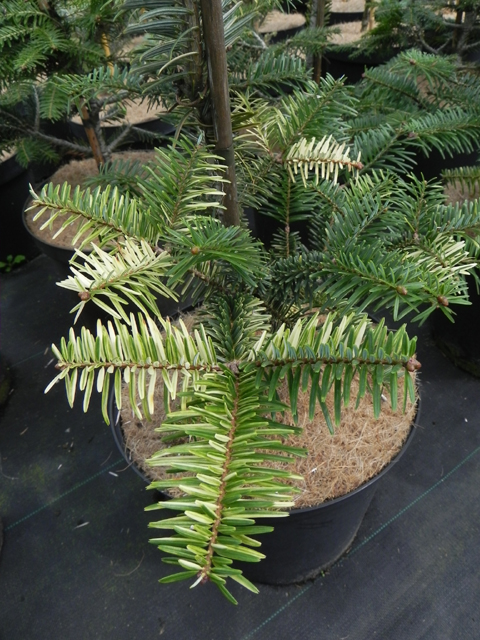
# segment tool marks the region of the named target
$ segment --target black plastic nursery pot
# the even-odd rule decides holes
[[[157,140],[144,139],[140,133],[132,131],[121,148],[137,149],[138,150],[154,148],[156,146],[163,146],[169,143],[176,130],[175,126],[157,118],[134,125],[139,129],[143,130],[148,136],[148,133],[154,133],[162,137]],[[87,137],[83,125],[73,121],[69,121],[68,125],[69,129],[70,138],[80,140],[87,142]],[[104,133],[107,143],[112,141],[122,130],[122,126],[112,125],[106,125],[102,128]]]
[[[347,552],[356,536],[362,521],[381,480],[401,458],[410,445],[415,433],[415,426],[418,421],[420,412],[420,401],[418,401],[416,417],[409,434],[401,450],[381,472],[355,490],[345,495],[313,507],[291,510],[288,516],[283,518],[262,518],[258,524],[274,527],[274,532],[260,536],[261,546],[260,551],[267,557],[258,563],[235,562],[235,568],[240,568],[249,580],[265,584],[276,585],[298,584],[314,578],[331,566]],[[111,388],[108,403],[108,414],[114,439],[120,452],[131,467],[147,484],[151,483],[145,473],[135,464],[126,448],[120,422],[120,415],[115,403],[113,390]],[[157,491],[158,500],[169,500],[169,495]]]
[[[351,22],[361,21],[363,17],[363,11],[331,11],[329,14],[329,25],[337,25],[342,23]]]
[[[26,169],[19,164],[17,160],[15,155],[13,155],[0,163],[0,185],[4,186],[3,185],[13,180],[21,174],[27,171]]]
[[[472,152],[457,153],[452,156],[447,155],[443,156],[437,149],[433,149],[427,157],[423,152],[419,151],[415,156],[416,164],[413,169],[413,172],[417,178],[423,178],[427,180],[440,179],[443,170],[451,169],[455,169],[460,167],[473,166],[477,164],[479,158],[480,150],[476,150]]]
[[[396,55],[396,53],[381,55],[369,55],[363,54],[355,55],[356,50],[353,46],[351,50],[340,51],[327,48],[322,60],[322,75],[328,73],[336,79],[345,76],[348,84],[355,84],[361,80],[366,68],[380,66]]]
[[[63,164],[69,161],[69,156],[61,152],[59,147],[58,149],[59,155],[57,159],[51,160],[36,161],[32,162],[31,167],[36,185],[43,183]],[[43,134],[50,136],[59,140],[71,140],[71,135],[68,121],[62,120],[53,122],[41,119],[40,128]]]
[[[126,446],[120,420],[120,412],[116,406],[114,394],[114,389],[112,388],[109,393],[107,410],[113,438],[118,449],[125,459],[125,460],[134,472],[147,484],[151,482],[144,472],[135,462],[132,458]],[[157,492],[163,501],[168,499],[168,495],[163,493]]]
[[[257,209],[250,207],[245,207],[243,211],[248,227],[251,230],[253,237],[259,240],[264,244],[266,248],[270,248],[275,235],[282,227],[278,220],[268,215],[262,213]],[[309,235],[308,220],[303,220],[290,223],[290,233],[298,233],[302,242],[309,247]]]
[[[310,0],[283,0],[282,7],[284,11],[296,12],[301,13],[305,15],[309,9],[310,4]]]
[[[36,257],[39,253],[37,246],[26,230],[22,222],[22,212],[25,201],[29,194],[30,184],[34,184],[34,177],[31,169],[25,169],[17,162],[14,155],[0,164],[0,213],[1,217],[0,230],[0,260],[4,261],[10,256],[22,255],[29,259]]]
[[[67,268],[74,254],[74,250],[52,243],[47,242],[36,235],[29,227],[26,221],[26,210],[31,202],[31,198],[28,198],[24,205],[22,218],[23,224],[27,232],[31,237],[37,247],[39,252],[47,256],[53,260],[58,264],[62,265]]]
[[[328,17],[329,24],[336,24],[361,20],[363,16],[363,11],[334,11],[330,10],[328,14],[329,18]],[[290,0],[282,3],[282,7],[284,11],[297,12],[306,15],[310,8],[311,0]]]
[[[286,41],[302,31],[304,29],[304,25],[299,27],[295,27],[290,29],[286,29],[280,30],[274,33],[271,37],[270,42],[274,44]]]
[[[299,584],[316,577],[335,563],[351,546],[377,487],[377,477],[356,491],[337,499],[312,508],[292,510],[287,518],[261,519],[261,525],[274,526],[274,532],[258,537],[262,544],[260,550],[266,557],[258,563],[236,563],[235,568],[241,568],[248,579],[254,582],[275,585]]]
[[[131,149],[142,149],[146,147],[150,148],[153,146],[164,146],[170,144],[177,128],[173,125],[159,118],[139,123],[138,127],[147,133],[154,133],[163,137],[156,142],[148,141],[147,143],[142,139],[141,134],[134,132],[133,139],[129,146]]]
[[[440,310],[431,315],[430,324],[433,339],[436,345],[448,359],[452,361],[454,365],[480,379],[480,296],[473,276],[467,276],[470,305],[457,305],[452,309],[455,313],[455,322],[451,322]]]

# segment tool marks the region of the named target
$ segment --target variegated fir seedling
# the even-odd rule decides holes
[[[452,305],[468,303],[465,276],[474,268],[480,224],[478,202],[446,207],[441,186],[390,172],[410,144],[427,145],[442,139],[438,131],[424,131],[416,138],[395,134],[393,143],[377,131],[370,136],[358,127],[359,100],[340,82],[328,77],[318,84],[305,81],[301,89],[274,101],[242,92],[232,99],[231,116],[241,124],[234,140],[237,189],[240,206],[254,206],[276,226],[268,249],[250,233],[244,222],[228,226],[222,224],[226,157],[200,137],[179,136],[168,149],[158,149],[148,176],[135,179],[130,193],[111,188],[84,191],[46,186],[33,204],[68,224],[80,221],[81,248],[71,266],[72,275],[60,285],[78,293],[77,317],[86,304],[96,304],[113,317],[107,324],[99,322],[95,335],[83,327],[54,347],[59,373],[50,386],[64,379],[70,404],[80,387],[86,411],[94,387],[102,394],[103,413],[107,421],[107,397],[112,388],[119,406],[122,384],[128,385],[132,411],[148,415],[152,412],[155,381],[163,380],[167,405],[178,396],[180,407],[169,412],[161,430],[184,439],[154,456],[151,463],[172,469],[169,480],[151,484],[158,489],[180,488],[184,496],[151,507],[178,512],[173,517],[153,522],[152,527],[171,532],[153,541],[166,555],[165,562],[180,569],[161,582],[191,579],[196,584],[211,580],[231,601],[235,600],[226,586],[229,578],[256,592],[256,587],[235,568],[235,561],[261,561],[256,535],[271,530],[255,522],[265,516],[286,516],[296,490],[286,483],[290,458],[305,452],[285,446],[283,439],[298,429],[275,419],[285,407],[277,398],[278,381],[287,381],[290,411],[296,416],[298,394],[309,389],[310,417],[319,404],[331,431],[339,420],[342,406],[370,393],[376,416],[380,412],[382,392],[397,406],[398,379],[403,377],[403,401],[416,395],[411,373],[417,369],[416,340],[408,336],[405,327],[389,332],[382,320],[374,326],[365,311],[388,308],[396,320],[412,312],[416,321],[423,321],[437,308],[452,316]],[[199,305],[198,320],[191,330],[160,315],[157,297],[191,296]],[[286,462],[281,471],[265,466],[267,459]],[[335,396],[332,416],[324,402],[329,391]],[[356,397],[350,398],[353,376],[360,380]],[[307,225],[307,237],[294,227],[301,222]],[[129,304],[139,308],[138,317],[130,313]]]

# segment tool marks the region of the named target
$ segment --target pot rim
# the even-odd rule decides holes
[[[111,431],[116,445],[128,464],[138,476],[142,478],[145,482],[149,484],[152,482],[129,455],[123,436],[120,419],[120,412],[115,403],[115,396],[114,389],[112,386],[109,391],[107,410],[110,422]],[[166,499],[169,499],[168,494],[162,492]]]
[[[71,248],[52,243],[39,237],[29,226],[26,219],[27,209],[32,200],[32,197],[30,193],[25,202],[22,211],[22,222],[26,230],[37,245],[46,247],[51,251],[62,256],[61,261],[69,264],[74,256],[76,251],[73,247]],[[38,189],[41,189],[48,181],[39,184]],[[88,254],[91,250],[85,247],[82,251]],[[33,188],[32,184],[29,185]]]

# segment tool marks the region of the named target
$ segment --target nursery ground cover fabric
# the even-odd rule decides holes
[[[71,640],[131,640],[160,637],[167,640],[336,639],[445,640],[478,639],[478,604],[480,565],[480,381],[455,368],[433,345],[427,325],[419,330],[418,359],[422,362],[421,379],[422,406],[416,436],[407,452],[380,485],[350,553],[315,582],[281,588],[261,586],[257,597],[240,587],[231,589],[241,604],[234,608],[210,585],[190,590],[187,583],[160,586],[157,579],[169,572],[158,551],[149,544],[148,516],[142,509],[151,502],[142,480],[125,464],[101,415],[97,397],[85,416],[79,402],[70,410],[61,384],[45,396],[42,391],[56,372],[49,346],[67,332],[72,317],[67,313],[76,301],[54,284],[59,275],[53,262],[41,256],[15,272],[0,275],[1,299],[0,351],[11,364],[14,388],[0,416],[0,516],[4,529],[4,542],[0,557],[0,640],[49,640],[53,637]]]

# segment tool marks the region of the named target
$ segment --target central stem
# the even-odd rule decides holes
[[[325,25],[325,0],[317,0],[316,12],[315,19],[315,27],[319,28],[323,28]],[[316,83],[319,84],[321,78],[322,70],[322,53],[316,53],[313,60],[313,77]]]
[[[235,383],[235,400],[232,412],[231,425],[232,425],[228,434],[227,453],[221,480],[215,522],[213,523],[210,541],[204,565],[199,574],[202,578],[202,582],[208,581],[212,567],[212,563],[214,552],[214,546],[217,541],[222,520],[223,501],[225,497],[226,487],[226,478],[230,472],[229,468],[232,456],[232,447],[234,440],[237,424],[238,405],[239,401],[239,381],[237,376]]]
[[[201,0],[201,4],[204,38],[207,55],[210,91],[213,108],[214,129],[216,142],[215,150],[223,159],[226,166],[225,176],[229,182],[224,185],[225,194],[223,202],[225,207],[224,216],[224,226],[239,226],[239,221],[233,138],[229,92],[225,41],[224,34],[222,4],[222,0]]]
[[[80,114],[87,139],[91,148],[93,156],[98,168],[105,164],[105,159],[95,127],[95,123],[92,119],[89,109],[86,102],[82,101],[80,108]]]

